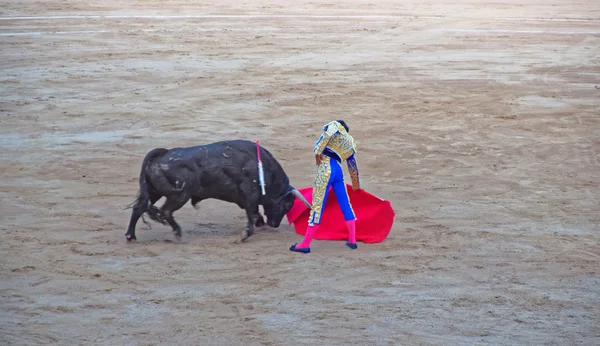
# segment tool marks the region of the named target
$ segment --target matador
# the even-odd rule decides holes
[[[290,247],[291,251],[306,253],[310,253],[310,244],[321,222],[329,190],[332,188],[344,216],[349,235],[346,245],[352,249],[357,249],[355,223],[356,217],[348,196],[342,168],[342,163],[346,161],[352,182],[353,190],[361,190],[358,168],[355,157],[356,151],[355,141],[349,133],[349,127],[342,119],[326,123],[322,128],[322,132],[314,147],[315,158],[317,167],[312,192],[312,206],[308,221],[308,226],[303,241],[299,244],[295,244]]]

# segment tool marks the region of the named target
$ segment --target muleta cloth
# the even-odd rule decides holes
[[[395,216],[391,203],[367,192],[364,190],[354,191],[351,185],[346,184],[348,195],[356,216],[356,240],[366,243],[375,243],[383,241],[388,235],[391,230]],[[334,191],[330,188],[323,213],[322,221],[313,239],[324,240],[348,240],[348,232],[342,212],[336,198]],[[290,224],[294,224],[295,232],[300,235],[305,235],[307,227],[310,209],[297,198],[287,215]],[[312,187],[308,187],[298,190],[312,204]]]

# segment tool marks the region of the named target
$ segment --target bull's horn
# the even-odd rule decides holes
[[[298,190],[294,188],[292,191],[292,193],[304,203],[308,208],[312,208],[312,206]]]

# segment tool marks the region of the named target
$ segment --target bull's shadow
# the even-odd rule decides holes
[[[257,146],[252,142],[244,140],[226,141],[191,147],[170,149],[158,148],[151,150],[145,157],[142,164],[139,180],[140,187],[137,198],[131,206],[133,210],[126,235],[127,242],[136,241],[135,228],[140,217],[145,213],[153,220],[162,224],[171,226],[176,239],[180,241],[182,234],[181,228],[172,215],[189,201],[195,208],[202,200],[215,199],[236,204],[242,209],[246,211],[247,225],[241,234],[241,241],[245,240],[253,234],[256,227],[267,225],[273,228],[278,228],[283,218],[291,208],[296,198],[300,198],[303,203],[310,207],[306,200],[289,182],[289,178],[279,163],[269,151],[260,146],[260,155],[264,171],[265,195],[262,194],[258,176]],[[164,196],[166,201],[159,207],[154,204]],[[262,204],[267,222],[258,210]]]

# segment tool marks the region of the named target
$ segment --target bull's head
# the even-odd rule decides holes
[[[307,207],[312,208],[311,204],[309,203],[299,191],[292,187],[290,187],[288,191],[283,195],[272,202],[264,205],[265,214],[267,218],[267,226],[274,228],[278,228],[283,218],[289,211],[292,207],[294,203],[296,197],[300,199]]]

